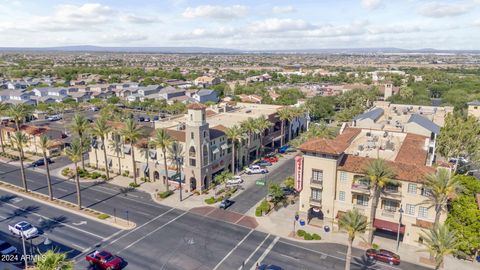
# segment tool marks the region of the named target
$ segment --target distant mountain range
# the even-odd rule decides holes
[[[45,47],[0,47],[0,52],[93,52],[132,53],[163,53],[196,54],[200,53],[211,54],[233,54],[246,53],[260,54],[264,53],[277,54],[390,54],[394,53],[401,54],[424,54],[441,53],[464,54],[480,54],[480,50],[439,50],[430,48],[418,49],[404,49],[391,47],[381,48],[339,48],[317,49],[297,49],[275,50],[245,50],[220,48],[198,47],[108,47],[85,45],[77,46]]]

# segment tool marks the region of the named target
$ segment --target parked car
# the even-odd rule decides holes
[[[270,162],[265,160],[261,160],[256,162],[253,164],[256,165],[263,167],[270,166],[273,164]]]
[[[154,116],[153,119],[153,121],[158,121],[159,120],[159,116]]]
[[[91,266],[95,266],[100,268],[101,269],[110,270],[119,269],[121,268],[123,263],[123,259],[117,256],[113,255],[109,252],[104,250],[100,252],[96,250],[91,253],[87,255],[86,256],[86,260]]]
[[[226,181],[227,184],[239,184],[243,183],[243,178],[242,180],[241,176],[236,175],[234,176],[233,177],[233,178]]]
[[[42,158],[40,159],[39,159],[35,161],[30,164],[30,167],[36,167],[45,165],[44,159]],[[53,162],[50,158],[47,158],[47,162],[50,164],[54,163]]]
[[[273,163],[274,163],[278,162],[278,157],[274,156],[267,156],[262,159],[268,162]]]
[[[382,249],[377,250],[373,249],[367,249],[366,254],[367,258],[371,260],[375,260],[387,263],[391,265],[399,265],[400,263],[400,256],[390,251]]]
[[[257,165],[252,165],[245,170],[246,174],[250,175],[251,174],[263,174],[268,173],[268,170]]]
[[[266,265],[268,264],[262,264],[257,267],[258,270],[285,270],[279,266],[270,264]]]
[[[49,116],[47,119],[47,120],[52,121],[57,121],[62,119],[62,117],[58,115],[51,115],[53,116]]]
[[[9,255],[16,254],[17,252],[17,248],[13,246],[9,243],[5,241],[1,240],[0,241],[0,254],[3,255]]]
[[[222,209],[226,209],[233,204],[233,201],[232,201],[228,199],[224,199],[219,205],[219,208]]]
[[[144,117],[140,116],[139,118],[138,116],[138,121],[141,122],[142,122],[146,119]]]
[[[149,117],[145,117],[144,121],[146,122],[150,122],[150,118]]]
[[[296,195],[297,193],[298,192],[294,189],[286,187],[283,187],[282,190],[285,196],[286,195]]]
[[[10,232],[14,235],[21,237],[23,235],[27,239],[33,238],[37,236],[38,236],[39,232],[38,229],[26,221],[23,221],[19,222],[14,225],[8,225],[8,228]]]
[[[278,149],[278,153],[283,154],[288,152],[288,150],[292,147],[289,145],[285,145],[279,148]]]

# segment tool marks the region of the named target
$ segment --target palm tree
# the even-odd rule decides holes
[[[34,260],[35,268],[33,269],[40,270],[74,270],[74,265],[72,261],[67,260],[67,253],[60,253],[55,250],[50,249],[46,252],[39,255],[41,256],[36,256]]]
[[[447,204],[450,198],[454,196],[461,188],[460,183],[457,178],[451,176],[451,174],[449,170],[443,168],[439,168],[435,174],[431,174],[426,177],[426,181],[424,187],[426,190],[425,195],[428,198],[421,203],[424,204],[429,205],[429,208],[435,208],[435,221],[434,225],[438,225],[440,217],[442,212],[447,210]]]
[[[227,138],[231,140],[232,144],[232,163],[231,170],[234,175],[235,173],[235,164],[236,150],[235,146],[237,142],[240,142],[243,138],[242,132],[240,128],[238,126],[234,125],[226,130],[226,134]]]
[[[92,134],[101,140],[103,150],[105,170],[106,172],[106,179],[108,180],[110,179],[109,174],[109,166],[107,158],[106,146],[106,142],[105,142],[108,135],[112,130],[112,127],[108,124],[106,119],[102,117],[98,118],[97,118],[93,125],[92,130],[91,129]]]
[[[43,134],[38,142],[38,147],[41,149],[46,169],[47,177],[47,183],[49,196],[49,200],[53,200],[53,194],[51,180],[49,165],[47,154],[48,149],[51,147],[52,143],[48,137],[49,136],[44,135]]]
[[[163,154],[164,164],[165,181],[164,182],[165,186],[165,190],[168,191],[169,189],[168,180],[168,176],[167,155],[167,148],[171,145],[173,141],[171,137],[168,134],[165,129],[157,129],[155,136],[152,141],[152,144],[156,146],[154,147],[160,148]]]
[[[29,191],[28,190],[25,172],[24,163],[24,147],[28,142],[28,137],[20,131],[16,131],[12,137],[10,138],[13,144],[17,149],[18,150],[20,163],[22,180],[25,193]]]
[[[73,132],[77,134],[79,138],[82,151],[81,159],[82,169],[85,170],[85,163],[83,154],[84,152],[85,141],[86,137],[87,131],[90,127],[87,118],[82,115],[78,114],[75,114],[72,120],[72,123],[70,127]]]
[[[233,174],[231,172],[227,171],[223,171],[222,173],[216,175],[214,179],[217,184],[225,183],[225,187],[226,189],[227,180],[231,179],[233,178]]]
[[[2,102],[0,102],[0,117],[2,117],[6,115],[8,115],[8,105],[6,103]],[[3,135],[2,126],[3,128],[3,123],[0,123],[0,143],[2,152],[5,152],[4,146]]]
[[[240,126],[243,131],[243,132],[247,133],[248,139],[248,152],[247,156],[248,158],[248,162],[250,162],[250,150],[252,138],[253,134],[258,133],[258,129],[256,121],[253,118],[249,117],[248,119],[242,122]]]
[[[430,256],[434,259],[435,263],[435,270],[439,269],[443,262],[445,257],[456,252],[458,249],[459,244],[459,240],[456,236],[457,232],[449,229],[447,225],[443,224],[440,224],[427,231],[422,230],[421,236],[423,240],[421,243],[426,248],[419,251],[425,252],[429,252]]]
[[[80,161],[83,154],[84,147],[80,141],[81,140],[77,138],[72,141],[72,142],[69,147],[65,148],[65,153],[70,160],[74,163],[75,169],[76,190],[77,192],[77,203],[78,209],[81,209],[81,192],[79,178],[79,173],[78,162]]]
[[[350,269],[352,254],[352,248],[353,242],[355,238],[358,234],[363,234],[367,229],[368,225],[367,218],[358,211],[358,209],[354,209],[348,211],[340,217],[338,223],[340,230],[345,231],[348,236],[348,245],[347,249],[345,270],[349,270]]]
[[[273,124],[263,115],[260,116],[260,117],[256,119],[256,125],[259,131],[260,139],[260,154],[263,155],[264,147],[263,143],[263,139],[265,134],[265,130],[269,129]]]
[[[397,184],[392,178],[396,175],[393,170],[383,159],[374,159],[362,170],[366,176],[365,178],[369,181],[370,195],[372,199],[372,203],[370,211],[369,219],[370,223],[374,221],[381,193],[388,184]],[[370,245],[373,241],[373,230],[370,230],[368,238]]]
[[[281,121],[281,146],[283,146],[285,142],[285,125],[286,121],[288,121],[290,122],[293,118],[292,110],[288,107],[285,107],[278,110],[278,116]]]
[[[133,170],[134,184],[137,185],[137,177],[136,168],[135,153],[133,145],[137,142],[142,134],[142,128],[139,126],[137,124],[132,118],[129,118],[126,122],[125,127],[120,131],[123,136],[124,136],[125,140],[129,142],[130,143],[132,147],[131,151],[132,155],[132,166]]]
[[[153,144],[146,139],[147,140],[140,140],[136,145],[139,149],[141,154],[143,154],[145,158],[145,161],[148,168],[149,156],[150,148]],[[149,173],[147,176],[148,179],[150,179]]]
[[[183,162],[183,156],[184,154],[183,149],[183,145],[179,143],[176,141],[172,141],[172,143],[168,146],[168,150],[169,156],[168,158],[175,167],[177,176],[178,177],[179,187],[179,196],[181,202],[182,200],[182,186],[181,169]]]
[[[27,105],[23,104],[15,104],[8,107],[7,113],[11,119],[15,122],[17,131],[19,131],[19,126],[31,112],[31,108]]]
[[[113,140],[110,141],[109,145],[112,151],[116,154],[118,161],[118,172],[120,176],[122,174],[121,169],[121,156],[120,156],[123,150],[123,143],[120,135],[115,133],[113,135]]]

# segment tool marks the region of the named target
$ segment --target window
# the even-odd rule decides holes
[[[385,187],[385,191],[388,192],[398,192],[399,188],[398,190],[399,186],[397,185],[391,184],[387,184]]]
[[[311,200],[317,201],[321,201],[322,193],[321,195],[321,190],[317,189],[311,189]]]
[[[209,154],[207,145],[204,145],[203,148],[203,156],[204,164],[208,164],[209,163],[208,160],[208,154]]]
[[[205,130],[203,133],[203,137],[206,138],[207,136],[207,134]]]
[[[423,218],[428,218],[428,209],[429,208],[420,206],[419,209],[418,217]]]
[[[396,212],[398,206],[398,202],[397,201],[389,200],[384,200],[384,210],[390,212]]]
[[[417,185],[412,183],[409,183],[408,186],[408,193],[415,194],[417,193]]]
[[[367,195],[357,195],[356,198],[357,198],[356,203],[358,205],[364,206],[368,206],[368,203],[369,199]]]
[[[340,171],[340,181],[344,183],[347,182],[347,173],[342,171],[341,173]]]
[[[406,204],[406,212],[404,212],[408,215],[415,215],[415,205],[410,204]]]
[[[190,163],[190,166],[196,166],[196,160],[194,159],[189,159]]]
[[[424,187],[423,187],[421,191],[421,195],[424,196],[430,196],[431,194],[431,192],[428,188]]]
[[[196,152],[194,147],[192,145],[189,150],[189,156],[192,157],[196,157]]]
[[[323,180],[323,171],[321,170],[312,170],[312,181],[318,182],[322,182]]]
[[[339,200],[341,201],[345,201],[345,191],[340,191],[339,194]]]
[[[191,139],[194,139],[194,134],[195,133],[191,132]]]

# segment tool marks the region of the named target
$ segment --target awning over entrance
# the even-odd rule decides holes
[[[216,147],[212,147],[215,149],[211,152],[214,154],[216,154],[220,152],[220,150]]]
[[[375,219],[373,223],[373,227],[379,229],[396,233],[398,229],[398,223],[391,222],[378,219]],[[402,224],[400,228],[400,233],[403,234],[405,233],[405,225]]]
[[[131,149],[131,145],[124,145],[123,149],[125,154],[130,154]]]

